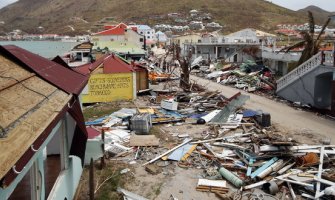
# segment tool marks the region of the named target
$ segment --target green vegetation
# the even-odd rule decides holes
[[[108,115],[120,109],[119,105],[115,104],[97,104],[90,107],[84,108],[83,111],[84,116],[85,120],[86,121],[90,119],[94,119]]]
[[[117,163],[107,163],[107,164],[103,170],[96,170],[95,176],[96,176],[96,191],[95,199],[99,200],[112,199],[119,200],[123,199],[122,195],[121,195],[117,192],[117,188],[119,187],[124,188],[124,187],[127,182],[127,181],[131,181],[134,177],[132,176],[130,172],[123,174],[120,173],[121,170],[128,167],[124,165],[126,164],[121,163],[115,164]]]

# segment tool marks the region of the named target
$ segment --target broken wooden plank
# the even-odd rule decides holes
[[[154,135],[133,135],[131,136],[130,137],[130,141],[129,146],[133,147],[136,146],[140,147],[153,146],[159,146],[159,139]]]

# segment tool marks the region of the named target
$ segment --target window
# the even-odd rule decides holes
[[[147,39],[150,39],[150,36],[147,36]]]
[[[143,38],[140,38],[140,42],[143,42],[144,41]]]
[[[143,34],[143,31],[141,31],[140,34]]]
[[[148,34],[150,34],[149,30],[147,33]]]

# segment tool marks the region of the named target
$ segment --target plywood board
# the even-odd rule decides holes
[[[39,107],[39,108],[31,112],[29,112],[25,118],[18,122],[13,129],[11,129],[5,138],[0,138],[0,179],[4,176],[19,159],[30,147],[33,143],[56,117],[62,109],[69,101],[73,97],[62,91],[58,90],[50,96],[48,100],[44,101]]]
[[[0,91],[0,125],[4,128],[8,128],[8,126],[16,120],[21,117],[28,112],[29,112],[44,100],[51,94],[57,90],[57,88],[47,83],[35,76],[26,80],[21,83],[18,83],[4,90]]]
[[[152,135],[134,135],[130,137],[130,146],[159,146],[159,140],[156,136]]]
[[[19,81],[21,81],[26,79],[35,75],[35,74],[28,71],[22,68],[15,63],[4,57],[0,55],[0,91],[11,86],[16,84]]]
[[[83,103],[105,102],[109,102],[125,100],[129,100],[133,99],[133,77],[132,73],[115,73],[113,74],[97,74],[91,75],[88,84],[88,94],[83,95],[82,99]]]

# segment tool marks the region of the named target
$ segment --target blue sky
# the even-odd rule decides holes
[[[267,0],[284,7],[294,10],[296,10],[304,8],[310,5],[314,5],[319,7],[325,10],[335,12],[335,1],[333,0]],[[1,8],[7,5],[16,1],[18,0],[0,0],[0,8]]]

